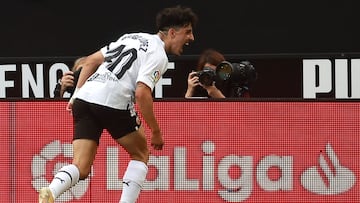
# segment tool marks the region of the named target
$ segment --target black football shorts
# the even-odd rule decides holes
[[[74,122],[74,135],[73,139],[90,139],[95,141],[99,144],[100,137],[104,129],[106,129],[114,140],[122,137],[134,131],[138,130],[141,124],[140,120],[137,114],[133,109],[123,110],[116,109],[100,105],[87,102],[76,98],[73,104],[72,111]]]

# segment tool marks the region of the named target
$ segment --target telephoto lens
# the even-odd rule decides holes
[[[230,81],[231,86],[250,86],[257,78],[257,73],[254,66],[248,61],[242,61],[239,63],[231,63],[227,61],[223,61],[217,66],[216,70],[216,74],[219,79],[223,81]]]

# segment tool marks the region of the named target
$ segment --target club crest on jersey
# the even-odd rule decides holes
[[[153,72],[152,77],[153,81],[156,82],[160,79],[161,75],[160,76],[160,71],[157,70]]]

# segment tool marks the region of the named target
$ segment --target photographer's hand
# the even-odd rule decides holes
[[[207,86],[200,84],[205,90],[206,88],[206,90],[208,94],[211,98],[225,98],[225,97],[219,89],[215,86],[215,82],[213,82],[211,86]]]
[[[199,77],[195,75],[198,73],[194,71],[190,73],[189,72],[188,79],[188,85],[187,90],[185,96],[185,98],[189,98],[193,96],[194,92],[194,88],[200,84],[199,81]]]
[[[74,85],[74,79],[73,72],[71,71],[69,71],[64,73],[61,79],[61,84],[60,97],[63,97],[64,92],[70,87],[71,89]]]

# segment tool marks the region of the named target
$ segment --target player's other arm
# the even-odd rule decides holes
[[[82,66],[82,70],[81,70],[77,84],[77,88],[80,88],[86,81],[97,69],[104,61],[104,57],[100,50],[88,56],[87,57],[83,65]]]
[[[147,85],[141,82],[138,82],[137,85],[135,93],[135,100],[144,119],[149,127],[152,131],[160,131],[160,129],[154,114],[153,109],[153,100],[151,90]]]
[[[162,149],[163,143],[162,135],[157,121],[153,110],[153,99],[151,89],[145,84],[141,82],[138,82],[137,85],[135,92],[135,100],[144,119],[147,124],[151,130],[152,131],[151,144],[154,148],[155,149]]]
[[[78,91],[86,81],[97,69],[104,61],[104,57],[100,50],[94,53],[86,57],[86,58],[83,65],[82,64],[82,69],[79,75],[79,78],[74,92],[67,105],[66,110],[71,112],[72,110],[72,105],[74,101],[77,96],[77,93]]]

